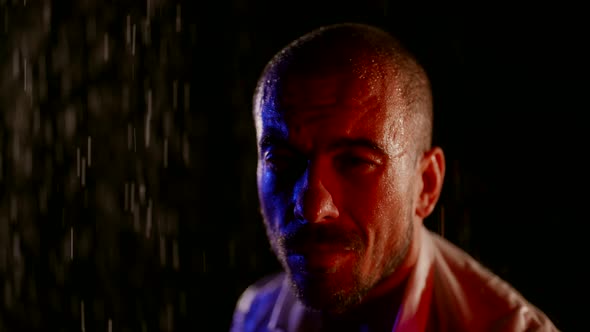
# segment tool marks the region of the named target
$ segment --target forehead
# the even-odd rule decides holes
[[[392,139],[391,135],[399,131],[397,120],[400,106],[393,70],[380,64],[373,63],[363,68],[352,66],[341,68],[326,68],[313,72],[292,72],[281,76],[279,80],[269,81],[276,83],[266,86],[266,95],[259,104],[258,132],[259,140],[265,135],[279,136],[294,142],[305,142],[310,145],[329,144],[331,140],[346,138],[360,138],[373,141],[377,144],[385,144]]]
[[[278,73],[271,73],[265,83],[257,107],[257,113],[265,118],[272,117],[277,117],[286,119],[343,115],[347,113],[355,113],[372,112],[376,116],[380,116],[382,112],[389,111],[389,107],[399,96],[399,89],[395,83],[395,71],[392,65],[368,57],[360,60],[330,64],[323,62],[319,65],[293,69]]]

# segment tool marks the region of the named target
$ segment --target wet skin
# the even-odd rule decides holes
[[[367,293],[375,292],[374,286],[380,284],[411,257],[415,256],[414,229],[421,219],[416,212],[422,186],[420,160],[410,148],[411,128],[402,114],[404,110],[391,67],[379,66],[376,72],[361,75],[351,68],[336,68],[321,75],[289,75],[279,90],[270,87],[270,94],[259,100],[256,121],[258,145],[258,160],[257,179],[262,210],[269,239],[277,256],[289,274],[300,297],[304,303],[314,308],[336,313],[345,311],[358,304]]]

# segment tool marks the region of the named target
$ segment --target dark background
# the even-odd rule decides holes
[[[548,315],[564,331],[583,331],[582,314],[588,310],[585,233],[587,221],[587,132],[585,118],[588,108],[585,46],[589,31],[581,8],[560,4],[491,3],[475,5],[385,1],[161,1],[66,1],[0,0],[0,331],[227,331],[236,298],[252,281],[279,268],[269,250],[258,211],[255,183],[255,141],[250,116],[251,96],[257,76],[268,59],[290,40],[320,25],[345,21],[372,23],[397,34],[420,59],[432,79],[436,113],[436,142],[446,150],[447,174],[440,205],[425,222],[508,281]]]

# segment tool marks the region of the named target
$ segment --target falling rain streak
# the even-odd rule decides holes
[[[0,294],[0,331],[174,331],[177,327],[193,325],[188,330],[201,330],[203,321],[212,318],[192,314],[202,305],[213,306],[204,300],[217,295],[216,289],[232,289],[226,300],[233,303],[242,285],[222,285],[211,273],[218,270],[233,275],[250,253],[250,243],[224,241],[238,234],[254,241],[256,233],[254,228],[237,229],[240,219],[257,218],[254,196],[244,203],[235,199],[242,190],[239,183],[229,184],[228,166],[209,154],[222,148],[221,132],[209,122],[211,117],[230,121],[234,110],[222,110],[235,102],[219,96],[220,88],[205,83],[214,81],[206,71],[219,65],[223,57],[212,56],[202,27],[210,16],[197,2],[157,0],[129,2],[67,1],[67,9],[57,1],[0,1],[0,37],[2,41],[0,81]],[[239,112],[246,110],[248,100],[242,100]],[[232,137],[234,124],[228,125],[227,137]],[[236,133],[235,142],[243,142],[243,134]],[[218,188],[228,188],[221,196]],[[220,209],[220,199],[227,203]]]

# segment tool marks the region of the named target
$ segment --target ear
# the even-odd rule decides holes
[[[418,199],[416,209],[416,214],[423,219],[431,214],[440,196],[443,184],[445,171],[445,160],[443,150],[439,147],[434,147],[423,155],[419,163],[419,170],[421,174],[421,188]]]

